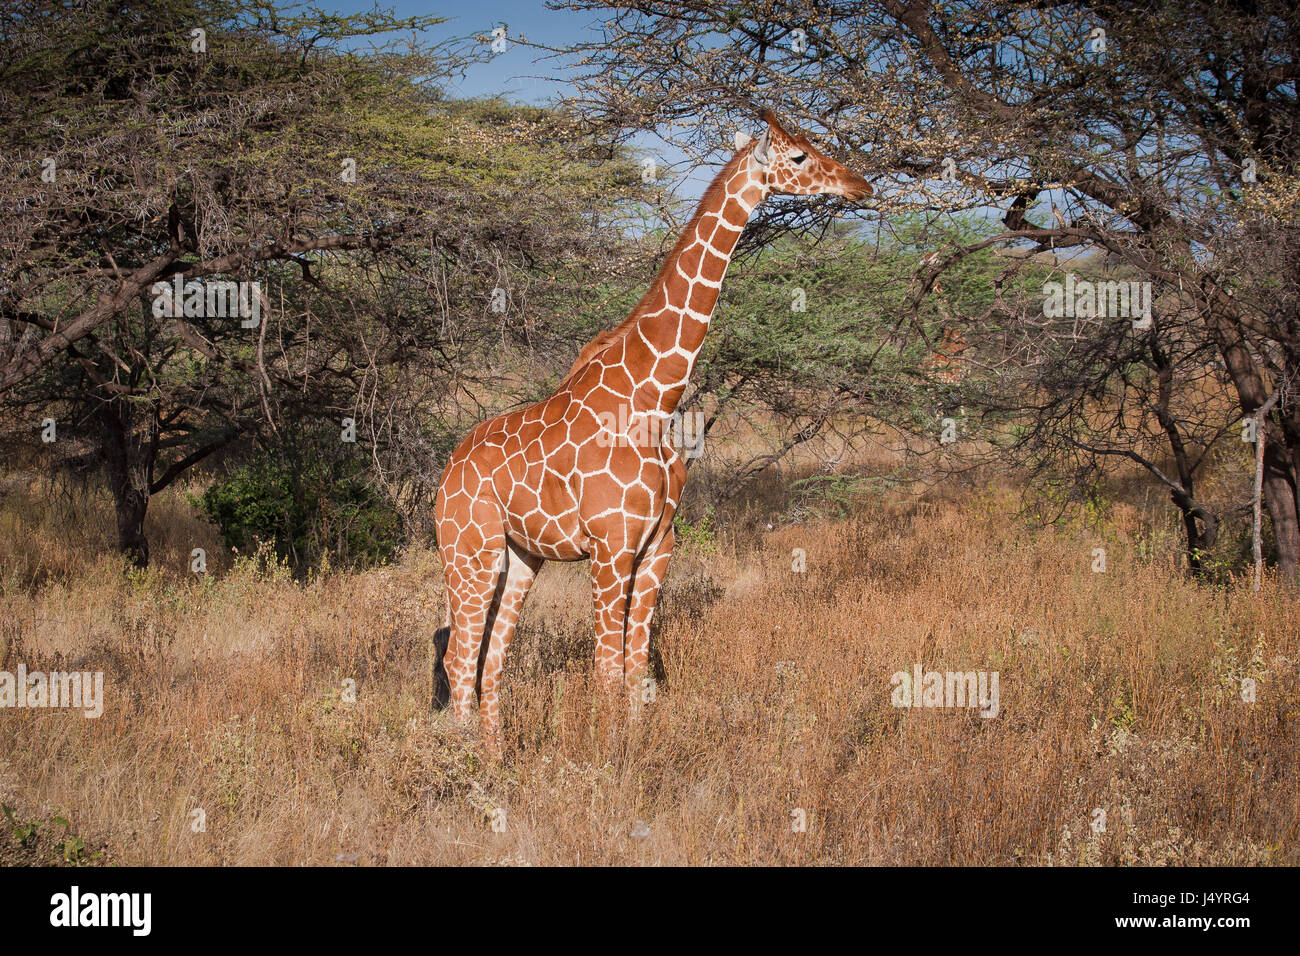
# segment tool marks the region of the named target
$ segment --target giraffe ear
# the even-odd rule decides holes
[[[736,131],[734,139],[734,146],[737,151],[741,150],[752,141],[752,137],[747,133],[743,131]]]
[[[770,129],[763,132],[754,149],[752,155],[755,161],[761,166],[766,167],[769,162],[769,151],[771,139]]]

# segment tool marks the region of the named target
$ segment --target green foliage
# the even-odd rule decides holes
[[[37,834],[40,824],[35,821],[22,822],[17,816],[15,809],[7,805],[0,805],[0,810],[2,810],[9,824],[12,834],[20,846],[27,847]]]
[[[0,810],[6,819],[11,833],[21,849],[28,850],[35,848],[42,828],[48,833],[53,849],[63,863],[76,866],[83,866],[101,861],[103,850],[92,851],[80,836],[73,834],[71,822],[61,815],[54,815],[45,820],[23,821],[14,808],[0,803]],[[62,828],[62,833],[54,833],[54,828]]]
[[[203,494],[191,499],[219,528],[226,544],[243,552],[256,551],[264,542],[273,544],[276,557],[301,570],[311,567],[374,565],[388,560],[401,542],[401,523],[395,507],[366,481],[363,448],[324,433],[308,441],[299,440],[275,451],[261,451],[233,472],[214,482]]]
[[[876,417],[913,432],[932,432],[935,409],[962,406],[975,382],[949,383],[936,376],[934,352],[948,330],[976,338],[996,332],[996,280],[1006,268],[988,249],[964,256],[942,274],[942,292],[921,293],[917,277],[926,271],[923,257],[974,242],[990,232],[989,222],[956,218],[945,226],[913,216],[893,222],[888,233],[880,236],[844,231],[824,237],[815,247],[793,238],[776,242],[747,263],[740,263],[723,289],[714,334],[706,341],[695,378],[700,390],[724,398],[756,400],[780,414],[796,417],[819,403],[817,396],[852,395]],[[1002,295],[1011,299],[1022,291],[1007,284]]]
[[[674,520],[675,546],[700,556],[709,556],[717,553],[718,547],[714,522],[714,507],[711,505],[706,508],[697,521],[691,522],[678,513]]]
[[[1131,730],[1139,718],[1133,701],[1132,692],[1127,681],[1121,679],[1117,683],[1112,700],[1107,711],[1107,720],[1115,729]]]

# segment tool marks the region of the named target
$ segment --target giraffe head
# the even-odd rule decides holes
[[[791,134],[782,129],[770,109],[762,115],[768,126],[752,149],[755,171],[761,181],[765,194],[808,195],[824,194],[838,195],[855,201],[873,194],[872,187],[861,175],[818,151],[803,134]],[[750,140],[744,133],[737,136],[737,145],[742,148]]]

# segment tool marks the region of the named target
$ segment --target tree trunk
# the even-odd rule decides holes
[[[1300,460],[1300,418],[1294,408],[1288,412],[1272,412],[1263,423],[1266,436],[1262,498],[1270,517],[1274,535],[1278,571],[1284,580],[1292,584],[1300,583],[1300,503],[1297,497],[1297,464]],[[1246,416],[1252,415],[1265,404],[1269,396],[1269,390],[1236,321],[1236,305],[1220,292],[1207,289],[1208,315],[1209,326],[1239,396],[1241,409]],[[1288,362],[1274,388],[1284,387],[1298,371]]]
[[[144,529],[144,521],[149,501],[147,491],[115,483],[113,488],[115,501],[118,544],[119,551],[128,557],[136,567],[145,568],[149,562],[149,545]]]
[[[1187,545],[1189,568],[1195,575],[1199,575],[1203,572],[1202,561],[1202,555],[1203,547],[1199,527],[1195,516],[1189,509],[1183,509],[1182,513]]]
[[[1295,475],[1290,456],[1285,449],[1271,443],[1266,445],[1262,497],[1270,515],[1274,536],[1278,571],[1285,580],[1294,582],[1300,574],[1300,510],[1297,506]]]
[[[98,415],[103,426],[100,441],[109,487],[113,495],[116,517],[118,548],[137,567],[147,567],[149,559],[149,547],[144,525],[149,502],[153,467],[157,451],[157,430],[156,405],[152,402],[136,402],[115,398],[104,402]],[[138,417],[146,417],[142,427],[137,422]]]
[[[1187,545],[1189,568],[1194,574],[1199,575],[1204,571],[1202,555],[1216,544],[1218,532],[1218,518],[1212,511],[1197,502],[1192,495],[1174,491],[1171,495],[1171,499],[1180,512],[1183,520]],[[1192,485],[1189,479],[1186,484]]]

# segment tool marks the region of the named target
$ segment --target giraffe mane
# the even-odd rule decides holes
[[[694,214],[682,231],[675,245],[665,258],[656,276],[640,300],[621,324],[612,329],[602,331],[582,348],[569,371],[561,382],[558,391],[568,387],[585,368],[604,351],[627,335],[648,306],[650,299],[680,255],[695,242],[695,227],[706,212],[712,210],[720,194],[725,192],[726,184],[739,166],[741,159],[752,152],[758,143],[751,141],[735,153],[714,178],[703,194]]]

